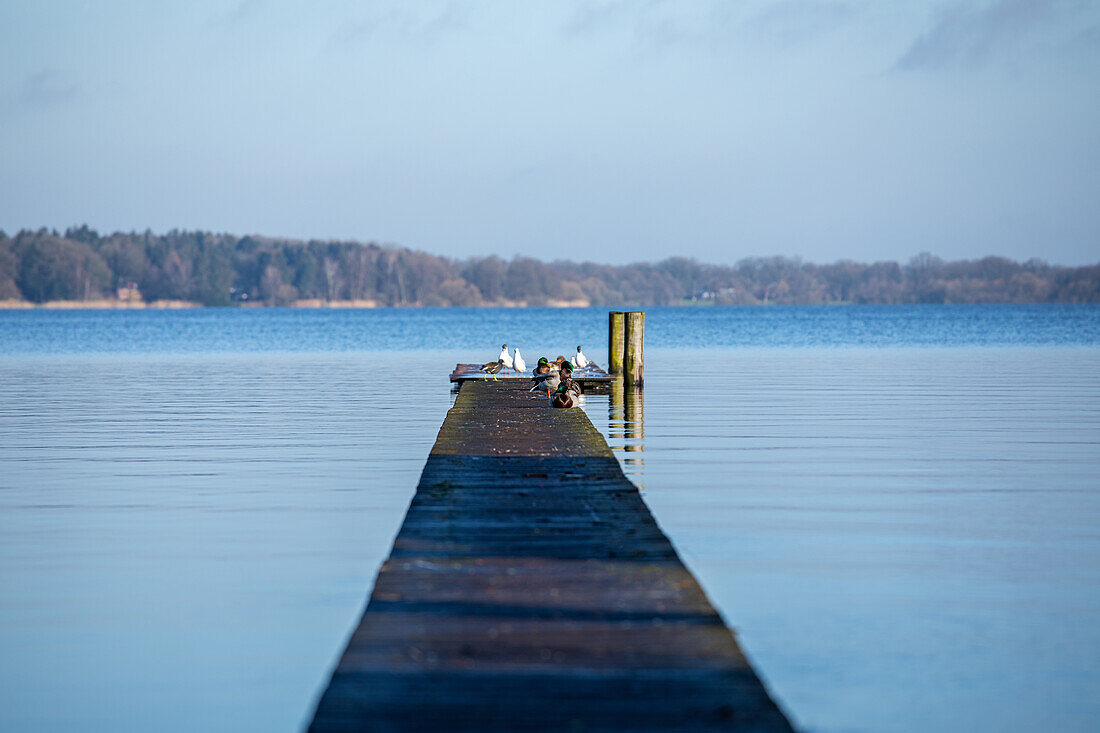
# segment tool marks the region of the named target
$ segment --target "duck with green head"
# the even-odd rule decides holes
[[[534,372],[534,384],[530,390],[532,392],[541,389],[546,389],[548,398],[550,397],[553,391],[558,388],[560,381],[560,371],[555,368],[553,363],[549,363],[545,358],[541,358]]]
[[[582,391],[580,383],[572,379],[573,365],[567,361],[562,362],[559,373],[559,384],[555,391],[550,395],[551,405],[556,408],[567,408],[572,407],[579,403],[579,399]]]
[[[572,364],[567,361],[561,365],[559,385],[550,398],[551,406],[557,408],[569,408],[579,404],[580,398],[582,392],[580,383],[572,379]]]

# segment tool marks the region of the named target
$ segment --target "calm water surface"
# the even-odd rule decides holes
[[[647,386],[643,396],[590,397],[585,409],[610,441],[661,523],[733,627],[776,696],[801,727],[823,731],[1096,730],[1100,716],[1100,307],[921,307],[884,308],[647,309]],[[529,362],[576,348],[604,363],[605,312],[596,310],[422,310],[376,311],[0,312],[0,707],[0,730],[295,730],[301,726],[360,612],[451,400],[445,375],[456,360],[493,359],[502,341],[519,344]]]

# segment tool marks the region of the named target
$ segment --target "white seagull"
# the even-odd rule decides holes
[[[585,357],[581,350],[581,346],[579,344],[577,347],[577,353],[574,359],[574,366],[579,369],[583,368],[589,364],[589,360]]]
[[[507,344],[502,344],[502,350],[498,358],[499,361],[502,362],[505,368],[509,369],[513,369],[513,360],[508,351]]]
[[[514,362],[514,369],[518,372],[523,374],[526,370],[526,364],[521,355],[519,350],[517,346],[514,350],[515,351]]]

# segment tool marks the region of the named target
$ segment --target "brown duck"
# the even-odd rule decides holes
[[[496,375],[504,368],[504,362],[501,358],[494,362],[489,362],[481,365],[480,370],[482,372],[492,375],[494,380],[497,379]]]

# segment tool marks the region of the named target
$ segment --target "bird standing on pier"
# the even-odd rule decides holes
[[[560,374],[557,370],[551,369],[543,373],[536,374],[534,377],[535,384],[528,392],[533,392],[540,389],[546,389],[548,399],[553,391],[558,388],[560,381]]]
[[[499,359],[495,362],[489,362],[482,365],[481,364],[480,371],[492,375],[494,380],[498,379],[496,375],[504,368],[504,363],[503,359]]]
[[[579,369],[583,368],[590,363],[588,359],[583,355],[580,344],[578,345],[576,355],[574,359],[575,366]]]
[[[514,357],[513,368],[518,372],[523,374],[526,370],[526,364],[521,355],[517,346],[514,350],[515,354]]]
[[[507,344],[502,344],[502,350],[498,358],[505,368],[512,369],[513,367],[513,361],[508,351]]]

